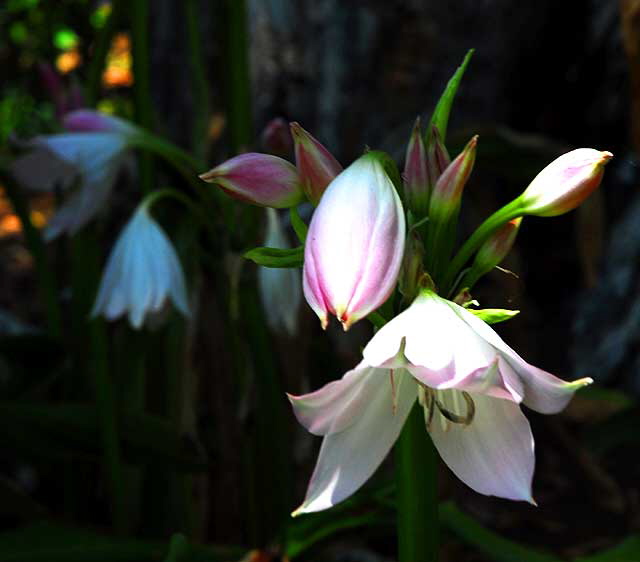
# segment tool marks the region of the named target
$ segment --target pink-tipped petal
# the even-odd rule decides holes
[[[374,369],[363,383],[366,387],[371,385],[369,405],[342,431],[332,433],[324,437],[316,465],[303,503],[292,515],[314,512],[329,508],[347,498],[359,489],[380,465],[396,440],[417,397],[417,386],[409,375],[402,371],[395,371],[396,408],[394,412],[392,390],[387,370]]]
[[[203,181],[217,185],[231,196],[242,201],[257,205],[276,208],[288,208],[296,205],[304,199],[304,195],[298,172],[292,164],[281,158],[272,155],[257,153],[245,153],[230,159],[209,171],[199,176]]]
[[[312,203],[317,204],[328,185],[343,169],[341,165],[329,151],[316,139],[296,122],[292,122],[290,126],[295,148],[296,163],[307,196]]]
[[[552,162],[539,173],[519,198],[523,214],[527,214],[539,216],[556,216],[570,211],[578,206],[600,185],[604,172],[604,167],[613,156],[610,152],[586,148],[581,148],[562,155]]]
[[[405,193],[408,204],[411,209],[417,217],[421,217],[426,216],[428,209],[428,203],[431,189],[427,165],[427,157],[420,124],[420,118],[418,117],[415,122],[409,142],[407,146],[405,157],[405,165],[403,174]]]
[[[340,380],[332,381],[316,391],[298,396],[288,395],[298,421],[310,432],[316,435],[324,435],[338,432],[345,429],[364,413],[378,390],[388,382],[385,378],[387,371],[373,368],[362,363],[355,368],[347,372]]]
[[[475,414],[472,422],[468,425],[446,422],[439,412],[436,412],[430,426],[430,434],[441,457],[456,476],[477,492],[488,495],[534,503],[532,498],[531,487],[535,463],[534,442],[529,423],[521,411],[519,406],[510,401],[481,395],[472,394],[475,407]]]
[[[422,383],[432,388],[482,388],[489,394],[504,397],[511,396],[513,400],[519,401],[520,397],[517,392],[511,393],[515,385],[506,385],[499,370],[498,352],[456,316],[449,307],[448,302],[429,291],[424,291],[410,307],[380,329],[369,342],[362,353],[365,361],[372,366],[405,367]],[[498,365],[498,374],[494,376],[493,368]]]
[[[334,313],[345,329],[380,306],[392,292],[397,280],[404,251],[405,223],[402,205],[391,181],[374,155],[369,153],[359,159],[337,177],[326,190],[313,216],[308,233],[305,248],[304,283],[307,300],[321,318],[326,317],[326,312]]]
[[[523,403],[532,409],[541,413],[548,414],[556,413],[564,409],[573,396],[576,390],[592,382],[591,378],[584,378],[574,381],[565,381],[551,374],[528,363],[500,338],[496,332],[482,320],[463,308],[447,300],[448,304],[457,315],[477,334],[493,347],[516,374],[522,385],[524,395]]]

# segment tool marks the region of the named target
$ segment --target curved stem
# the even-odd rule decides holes
[[[451,262],[448,268],[441,287],[443,294],[449,294],[453,288],[452,283],[460,270],[487,239],[501,226],[507,222],[522,215],[520,203],[518,198],[503,207],[487,218],[465,243]]]
[[[207,229],[214,239],[218,236],[210,221],[201,208],[195,202],[182,192],[171,188],[163,188],[152,192],[146,196],[140,204],[149,208],[159,200],[165,198],[172,198],[182,203],[197,219],[199,223]]]

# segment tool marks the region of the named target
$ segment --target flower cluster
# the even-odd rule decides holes
[[[562,411],[576,390],[592,381],[586,378],[569,383],[526,362],[482,319],[483,310],[471,310],[469,288],[509,254],[524,215],[553,216],[575,209],[599,184],[611,153],[582,148],[563,155],[543,169],[520,196],[489,217],[453,257],[455,233],[463,192],[473,168],[478,140],[474,136],[459,155],[451,159],[436,125],[424,137],[418,120],[409,139],[402,179],[388,155],[368,151],[344,170],[331,153],[297,123],[291,123],[296,166],[277,156],[253,153],[236,157],[200,176],[237,198],[266,207],[293,207],[306,198],[316,207],[304,239],[303,286],[307,302],[325,329],[333,315],[345,329],[376,311],[388,300],[396,315],[389,319],[377,313],[378,330],[364,349],[362,362],[339,379],[310,394],[289,397],[298,420],[311,432],[324,438],[304,502],[294,514],[324,510],[349,497],[372,475],[395,442],[415,402],[423,409],[426,428],[443,460],[458,477],[478,493],[533,502],[531,488],[534,466],[534,441],[529,424],[520,408],[521,404],[546,415]],[[505,310],[502,320],[514,314]]]

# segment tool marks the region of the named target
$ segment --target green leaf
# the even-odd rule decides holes
[[[244,255],[245,258],[250,260],[261,266],[273,268],[289,268],[302,267],[304,260],[304,246],[300,246],[290,249],[283,249],[267,247],[258,247],[248,251]]]
[[[465,542],[473,546],[479,551],[487,555],[489,559],[499,562],[562,562],[559,558],[527,547],[523,545],[505,538],[481,525],[471,517],[461,511],[450,501],[439,505],[439,514],[442,524],[448,528],[461,539]]]
[[[466,309],[484,321],[488,324],[494,324],[506,321],[514,317],[521,312],[518,310],[496,309]]]
[[[640,560],[640,536],[636,535],[632,535],[623,540],[621,543],[614,547],[587,557],[582,557],[575,559],[575,562],[628,562],[636,560]]]
[[[430,144],[432,136],[432,126],[435,125],[439,132],[443,142],[445,142],[449,117],[452,105],[459,86],[470,60],[474,52],[474,49],[470,49],[465,56],[463,61],[447,84],[441,96],[431,117],[426,134],[426,140],[427,146]]]
[[[308,226],[306,224],[302,219],[299,214],[297,207],[294,206],[289,209],[290,213],[290,217],[291,223],[296,234],[300,242],[303,244],[305,243],[308,230]]]

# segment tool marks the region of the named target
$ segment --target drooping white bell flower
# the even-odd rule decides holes
[[[441,457],[453,472],[471,488],[482,494],[532,502],[531,486],[535,462],[533,438],[529,424],[519,407],[520,402],[541,413],[555,413],[563,409],[578,388],[590,383],[590,379],[566,382],[527,363],[486,324],[467,310],[428,291],[423,291],[411,306],[379,330],[363,351],[364,361],[340,380],[332,382],[315,392],[299,397],[289,396],[298,419],[311,433],[325,436],[303,505],[295,513],[313,512],[328,508],[350,496],[373,474],[396,440],[416,399],[424,409],[426,427]]]
[[[126,313],[132,326],[137,329],[141,327],[147,315],[161,310],[168,298],[179,311],[188,316],[189,310],[185,278],[179,259],[171,242],[164,232],[149,214],[148,204],[142,203],[121,233],[108,259],[92,312],[93,316],[101,315],[112,321]]]
[[[127,155],[127,150],[140,132],[135,126],[121,119],[89,110],[77,110],[66,115],[62,123],[69,132],[37,137],[32,143],[34,151],[18,160],[14,166],[14,174],[20,182],[33,189],[51,190],[57,187],[68,188],[77,180],[77,190],[70,195],[48,224],[45,233],[45,238],[50,241],[65,232],[74,234],[89,222],[106,203],[118,173]],[[44,167],[58,172],[59,176],[42,178],[38,173],[37,161],[42,161]],[[69,166],[46,165],[46,158],[57,159]]]
[[[302,298],[301,275],[299,269],[283,268],[274,268],[260,267],[258,271],[258,285],[262,302],[266,315],[266,321],[270,328],[277,332],[282,331],[292,337],[297,331],[299,309]],[[272,208],[267,208],[267,224],[265,246],[275,248],[286,249],[290,247],[276,210]]]

